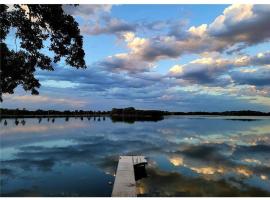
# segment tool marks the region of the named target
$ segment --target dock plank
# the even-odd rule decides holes
[[[133,165],[142,164],[146,164],[147,163],[147,159],[146,161],[145,156],[132,156],[133,160]]]
[[[136,197],[136,185],[134,171],[134,167],[133,160],[132,156],[120,156],[120,157],[117,169],[116,176],[113,188],[112,196],[115,197]]]

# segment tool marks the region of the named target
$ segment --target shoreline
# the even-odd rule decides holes
[[[48,114],[50,115],[0,115],[1,120],[2,119],[15,118],[62,118],[73,117],[71,118],[80,117],[108,117],[112,118],[116,117],[123,118],[141,118],[141,117],[150,119],[154,117],[147,115],[115,115],[107,114],[93,115],[95,114],[84,115],[80,114],[76,115],[77,114],[69,115],[52,115]],[[231,115],[213,114],[167,114],[163,115],[160,115],[164,117],[177,116],[185,116],[210,117],[270,117],[270,115]]]

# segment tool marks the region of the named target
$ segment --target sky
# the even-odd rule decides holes
[[[1,107],[8,108],[26,108],[32,110],[40,109],[73,110],[109,110],[115,107],[128,107],[132,106],[139,109],[156,109],[172,111],[214,111],[237,110],[256,110],[270,112],[270,25],[270,5],[255,5],[249,4],[221,5],[109,5],[83,5],[75,6],[63,5],[64,11],[74,16],[79,25],[84,39],[85,58],[87,69],[76,69],[62,62],[55,64],[55,71],[48,71],[36,70],[36,76],[40,80],[41,86],[39,96],[33,96],[18,86],[14,94],[4,94]],[[12,33],[5,39],[8,46],[13,49],[16,42]]]

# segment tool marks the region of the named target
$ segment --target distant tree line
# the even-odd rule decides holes
[[[111,115],[116,115],[114,116],[118,115],[133,116],[137,115],[138,116],[143,115],[147,116],[151,116],[166,115],[170,113],[166,111],[154,110],[137,110],[133,107],[129,107],[127,108],[120,108],[122,109],[113,108],[111,111]]]
[[[109,111],[91,111],[77,110],[73,111],[67,110],[63,111],[51,110],[43,110],[39,109],[34,111],[30,111],[25,109],[7,109],[1,108],[0,111],[1,113],[1,117],[16,116],[52,116],[50,115],[57,116],[74,116],[93,115],[98,115],[96,116],[103,115],[107,115],[111,112]]]
[[[230,116],[270,116],[270,112],[264,112],[248,110],[241,110],[239,111],[233,111],[215,112],[170,112],[170,115],[213,115]]]
[[[114,108],[110,111],[94,111],[76,110],[72,111],[68,110],[63,111],[51,110],[43,110],[39,109],[34,111],[23,109],[10,109],[0,108],[0,117],[4,118],[7,117],[33,117],[38,116],[36,117],[47,116],[60,116],[58,117],[65,116],[93,116],[110,115],[112,119],[117,121],[126,120],[144,120],[142,121],[149,120],[161,120],[164,116],[169,115],[210,115],[233,116],[270,116],[270,112],[265,112],[246,110],[236,111],[214,112],[172,112],[157,110],[138,110],[132,107],[126,108]]]
[[[128,108],[119,109],[115,108],[112,109],[110,113],[111,118],[113,122],[120,121],[128,122],[129,123],[133,123],[136,121],[158,121],[164,119],[164,115],[170,114],[169,113],[165,111],[153,110],[136,110],[136,109],[132,107],[128,107]]]

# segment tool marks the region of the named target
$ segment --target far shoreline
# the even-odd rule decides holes
[[[222,116],[235,117],[247,117],[266,116],[270,116],[270,112],[264,112],[248,110],[233,111],[215,112],[206,112],[202,111],[194,112],[174,112],[158,110],[139,110],[132,107],[126,108],[114,108],[110,111],[91,111],[77,110],[73,111],[65,110],[67,111],[46,110],[42,110],[30,111],[25,109],[19,110],[21,109],[10,109],[0,108],[0,119],[7,118],[53,118],[76,117],[110,117],[118,120],[123,118],[128,119],[137,119],[141,120],[146,119],[144,120],[153,119],[162,119],[168,116],[201,116],[218,117]]]

